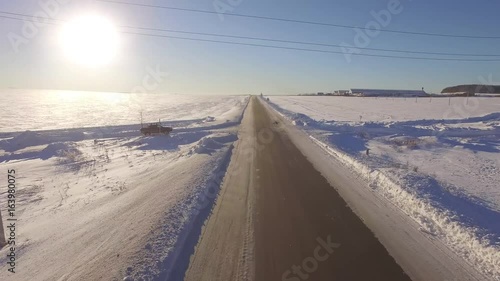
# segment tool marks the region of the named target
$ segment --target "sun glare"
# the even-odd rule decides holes
[[[98,67],[108,64],[116,55],[118,47],[118,33],[111,21],[103,17],[94,15],[80,17],[73,20],[64,25],[61,34],[60,39],[64,53],[72,61],[79,64],[91,67]]]

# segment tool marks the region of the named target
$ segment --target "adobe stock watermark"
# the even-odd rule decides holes
[[[471,98],[467,97],[467,98],[463,100],[462,104],[454,104],[443,113],[443,119],[463,119],[468,118],[481,107],[479,99]],[[499,85],[500,81],[494,80],[493,76],[490,72],[487,77],[479,76],[478,79],[479,83],[475,89],[474,93],[495,92],[491,85]]]
[[[460,120],[469,118],[475,115],[481,107],[481,105],[488,101],[488,98],[472,97],[467,96],[466,98],[460,97],[453,98],[454,97],[449,97],[450,103],[449,101],[448,109],[444,112],[442,116],[442,120],[449,120],[456,119]],[[490,93],[495,92],[491,85],[500,85],[500,81],[495,79],[491,73],[486,76],[478,76],[478,81],[479,83],[472,94],[489,92]],[[437,138],[447,137],[448,130],[434,130],[432,135]],[[467,170],[468,168],[464,165],[455,161],[449,161],[453,165],[461,168]],[[461,101],[458,103],[451,103],[452,98]],[[496,159],[496,165],[500,168],[500,159]]]
[[[479,76],[478,79],[480,83],[481,84],[477,86],[476,91],[478,93],[482,93],[480,92],[484,89],[486,89],[490,92],[493,93],[494,91],[493,85],[500,85],[500,81],[495,80],[493,79],[493,75],[491,72],[486,78],[482,76]]]
[[[319,268],[320,262],[323,262],[327,260],[335,250],[341,246],[341,244],[332,242],[330,235],[327,235],[326,241],[319,237],[315,240],[320,244],[313,250],[313,255],[308,257],[304,259],[300,265],[293,265],[290,270],[285,271],[282,275],[282,281],[295,281],[308,280],[311,274],[315,272]]]
[[[37,3],[41,9],[34,13],[30,21],[25,20],[21,28],[20,34],[13,32],[9,32],[7,36],[12,48],[15,53],[19,53],[22,45],[27,45],[31,40],[37,36],[43,26],[50,23],[50,20],[56,20],[56,16],[61,12],[61,6],[63,6],[74,0],[41,0]]]
[[[393,19],[393,16],[398,15],[402,13],[404,8],[400,0],[389,0],[387,7],[377,12],[373,10],[370,13],[373,19],[366,24],[363,29],[361,28],[354,28],[355,35],[353,44],[351,44],[344,42],[341,43],[341,48],[342,52],[348,63],[352,62],[352,54],[361,54],[363,50],[359,48],[365,48],[369,46],[374,38],[378,36],[383,28],[389,26]],[[413,0],[406,0],[411,1]]]
[[[224,21],[224,15],[225,13],[234,11],[234,9],[240,5],[245,0],[217,0],[213,1],[213,6],[218,16],[221,21]]]
[[[165,72],[160,69],[160,65],[156,65],[155,68],[149,67],[151,66],[146,67],[145,71],[146,73],[142,80],[141,79],[141,84],[136,86],[132,89],[131,93],[143,94],[150,93],[156,91],[159,87],[166,79],[169,75],[169,73]]]

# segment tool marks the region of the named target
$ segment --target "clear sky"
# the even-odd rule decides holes
[[[58,39],[61,26],[42,26],[15,51],[8,34],[23,35],[24,22],[0,18],[0,33],[3,37],[0,46],[0,88],[29,88],[129,92],[137,88],[148,75],[148,68],[170,73],[151,88],[153,92],[196,94],[291,94],[353,88],[424,89],[437,93],[446,86],[469,83],[482,83],[492,76],[492,82],[500,81],[500,62],[421,61],[371,57],[353,56],[349,63],[342,54],[330,54],[191,41],[133,35],[119,33],[119,50],[112,61],[105,66],[90,68],[73,63],[63,56]],[[188,31],[336,44],[347,43],[354,46],[355,30],[224,16],[223,21],[217,14],[205,14],[77,0],[58,0],[69,3],[58,4],[53,15],[56,19],[69,20],[79,15],[92,13],[104,16],[118,26],[128,25]],[[371,13],[386,9],[390,0],[324,0],[320,1],[290,0],[208,0],[171,0],[167,1],[127,0],[133,2],[215,11],[214,3],[236,3],[231,12],[235,13],[362,26],[375,19]],[[393,15],[386,29],[482,36],[500,36],[499,1],[413,0],[400,0],[402,12]],[[438,52],[489,54],[500,54],[500,39],[447,38],[385,33],[370,37],[367,47]],[[56,3],[56,0],[33,0],[13,1],[1,0],[0,11],[32,15],[43,10],[38,2]],[[327,48],[177,34],[171,33],[156,33],[178,36],[341,51],[341,48]],[[407,55],[403,54],[378,53],[385,55]],[[366,54],[374,52],[363,50]]]

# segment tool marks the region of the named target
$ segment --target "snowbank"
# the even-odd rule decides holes
[[[50,143],[51,139],[40,134],[36,132],[30,131],[28,130],[10,139],[0,141],[0,149],[11,152],[32,146],[36,146]]]
[[[191,151],[195,153],[203,153],[210,154],[224,146],[224,143],[233,142],[237,140],[237,136],[234,134],[217,134],[219,135],[214,135],[207,137],[202,138],[192,149]]]
[[[139,125],[132,123],[102,127],[56,128],[49,130],[0,133],[0,161],[5,169],[15,169],[20,181],[16,195],[17,218],[20,226],[17,231],[16,254],[22,262],[22,269],[16,275],[17,280],[58,280],[63,279],[112,280],[129,276],[151,280],[186,265],[189,259],[178,254],[189,252],[191,244],[197,241],[204,220],[217,196],[217,188],[223,177],[232,149],[232,143],[237,140],[237,129],[247,101],[247,97],[189,98],[180,97],[167,104],[169,116],[184,116],[185,120],[161,120],[175,129],[169,136],[140,136]],[[0,280],[11,278],[6,267],[6,247],[0,251]],[[34,126],[52,128],[55,124],[45,124],[43,118],[33,123],[21,123],[21,127]],[[0,209],[5,214],[7,193],[0,194]],[[65,121],[72,122],[80,120],[90,124],[97,115]],[[160,113],[163,109],[160,103],[156,109]],[[105,108],[107,103],[97,105]],[[114,119],[119,123],[127,121]],[[34,105],[27,100],[26,104]]]
[[[441,241],[469,263],[486,275],[496,279],[500,274],[500,216],[500,197],[497,190],[500,179],[500,145],[497,140],[500,135],[500,116],[498,103],[500,99],[487,99],[487,104],[474,108],[452,107],[456,115],[444,114],[443,106],[448,107],[448,99],[428,99],[424,110],[413,98],[413,105],[403,98],[391,99],[360,98],[274,97],[271,105],[277,112],[308,133],[314,142],[333,157],[364,179],[370,186],[373,192],[389,201],[420,225],[422,232]],[[465,104],[466,99],[452,98],[451,103]],[[483,105],[485,100],[477,99]]]
[[[342,152],[333,148],[311,136],[310,136],[313,141],[323,148],[331,155],[339,160],[348,167],[363,177],[375,191],[389,200],[410,217],[416,221],[422,228],[421,230],[433,236],[440,238],[458,254],[467,260],[472,264],[491,277],[500,276],[500,244],[493,244],[487,239],[483,239],[478,235],[479,231],[476,228],[464,226],[460,221],[458,215],[445,209],[434,207],[434,203],[408,188],[404,188],[398,180],[392,178],[381,170],[371,168]]]

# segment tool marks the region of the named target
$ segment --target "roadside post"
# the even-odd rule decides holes
[[[3,221],[1,213],[1,210],[0,213],[0,249],[7,245],[5,237],[4,229],[3,225]]]

